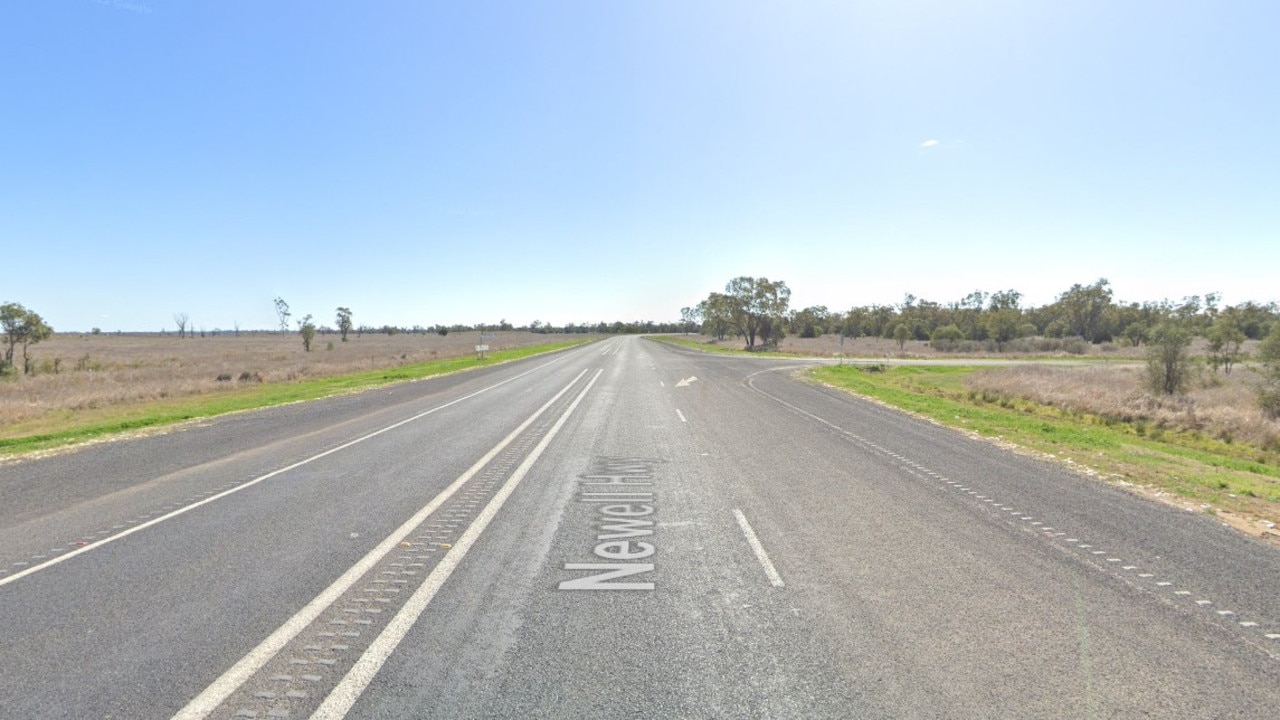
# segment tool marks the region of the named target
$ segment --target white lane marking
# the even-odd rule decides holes
[[[505,502],[561,429],[604,371],[598,371],[532,451],[430,574],[420,588],[415,592],[310,718],[314,720],[342,719],[355,703],[469,550]]]
[[[340,577],[331,585],[220,677],[174,716],[173,720],[195,720],[207,717],[230,695],[274,657],[295,637],[324,612],[375,565],[393,550],[447,500],[478,473],[581,379],[588,370],[583,370],[579,375],[474,464],[451,484]]]
[[[918,470],[951,487],[992,505],[992,507],[1005,510],[1036,527],[1048,537],[1064,537],[1066,532],[1053,532],[1053,527],[1044,527],[1043,521],[1034,521],[1034,516],[1025,516],[1024,511],[1014,510],[965,486],[951,480],[903,456],[843,428],[836,424],[787,402],[756,387],[755,377],[774,370],[763,370],[750,375],[743,381],[743,385],[802,416],[807,417],[831,428],[864,446],[872,448]],[[1065,538],[1065,543],[1077,543],[1076,548],[1090,550],[1093,556],[1106,556],[1106,551],[1091,549],[1095,547],[1076,538]],[[1122,558],[1106,557],[1106,563],[1118,565],[1125,562]],[[1139,565],[1124,565],[1120,568],[1125,571],[1139,570]],[[1208,600],[1196,600],[1197,606],[1206,607],[1214,603]],[[1138,578],[1154,578],[1153,573],[1137,573]],[[1242,627],[1258,627],[1256,622],[1240,622]],[[1235,615],[1234,611],[1216,611],[1219,616]],[[1172,586],[1171,582],[1160,581],[1155,583],[1158,587]],[[1191,591],[1174,591],[1174,595],[1191,595]],[[1271,639],[1280,639],[1280,633],[1265,635]]]
[[[738,524],[757,559],[762,566],[771,585],[775,587],[785,587],[784,581],[769,558],[762,544],[740,509],[734,507],[733,511]]]
[[[63,555],[0,580],[2,586],[143,530],[171,519],[282,474],[348,448],[454,405],[468,400],[558,362],[566,356],[561,357],[495,384],[395,423],[325,451],[245,482],[231,489],[214,494],[208,493],[201,494],[202,500],[194,501],[180,508],[125,530],[123,525],[113,526],[112,530],[121,529],[118,533],[78,548]]]
[[[686,418],[683,414],[678,408],[676,412],[678,416],[681,421],[686,423],[688,422]]]

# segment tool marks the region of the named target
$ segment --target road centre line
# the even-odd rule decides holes
[[[679,409],[675,409],[678,416],[681,421],[687,423],[687,419]]]
[[[27,568],[22,571],[0,579],[0,587],[153,526],[174,518],[207,504],[211,503],[267,480],[333,454],[457,404],[473,398],[556,363],[560,362],[565,356],[561,357],[492,385],[428,410],[284,467],[247,481],[230,489],[214,494],[204,493],[207,497],[130,528],[78,548],[58,557]],[[125,527],[121,525],[111,529],[119,529]]]
[[[768,556],[762,544],[750,525],[745,516],[740,509],[734,507],[733,512],[736,518],[737,522],[753,552],[763,568],[772,586],[777,587],[785,587],[783,580]]]
[[[547,433],[529,454],[431,573],[340,682],[311,716],[312,720],[336,720],[344,717],[409,631],[457,566],[528,472],[540,457],[603,373],[600,368]]]
[[[530,426],[549,408],[570,390],[588,371],[584,369],[568,384],[413,516],[404,523],[314,599],[223,674],[174,716],[172,720],[195,720],[205,718],[324,612],[381,560],[394,550],[432,514]]]

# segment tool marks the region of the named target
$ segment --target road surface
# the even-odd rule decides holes
[[[0,718],[427,718],[460,717],[668,718],[1274,718],[1280,709],[1280,552],[1204,517],[1163,506],[1069,471],[798,379],[796,361],[708,356],[629,336],[476,372],[205,421],[173,432],[0,465]]]

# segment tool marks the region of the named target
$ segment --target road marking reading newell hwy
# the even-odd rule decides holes
[[[751,527],[743,513],[738,509],[734,507],[734,513],[738,523],[755,555],[762,566],[772,586],[777,587],[784,587],[785,583],[769,558],[762,544]]]

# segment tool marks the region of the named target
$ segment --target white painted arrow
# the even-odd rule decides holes
[[[692,383],[697,381],[697,377],[691,377],[689,378],[680,380],[676,385],[676,387],[689,387]]]

